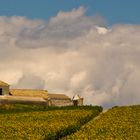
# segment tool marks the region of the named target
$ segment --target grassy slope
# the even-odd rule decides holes
[[[92,120],[86,124],[78,131],[72,135],[62,139],[67,139],[67,140],[71,139],[78,140],[84,140],[88,139],[93,140],[129,140],[127,139],[134,140],[140,140],[140,105],[136,105],[138,106],[131,106],[119,107],[115,107],[111,109],[105,113],[100,116],[97,120]]]
[[[11,140],[16,138],[21,139],[34,139],[38,140],[43,139],[48,139],[48,140],[52,139],[54,140],[72,133],[79,129],[80,129],[81,125],[82,125],[87,122],[91,119],[99,114],[102,110],[102,108],[100,107],[85,106],[81,107],[52,107],[25,105],[1,105],[0,108],[0,128],[1,126],[0,133],[0,139],[9,139]]]

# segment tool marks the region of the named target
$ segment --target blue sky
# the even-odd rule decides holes
[[[79,8],[77,7],[83,6],[87,8],[87,12],[86,13],[87,15],[91,15],[98,14],[102,16],[107,20],[109,24],[122,23],[139,24],[140,22],[140,14],[139,16],[140,10],[140,0],[0,0],[0,16],[15,16],[13,15],[20,16],[24,16],[28,18],[37,19],[44,19],[48,20],[51,17],[56,15],[60,10],[65,11],[69,11],[74,8]]]

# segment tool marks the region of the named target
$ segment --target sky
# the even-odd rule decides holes
[[[9,0],[0,0],[0,75],[0,79],[10,84],[12,88],[41,89],[46,89],[52,93],[64,93],[70,97],[77,93],[84,98],[84,104],[101,105],[106,108],[118,105],[131,105],[140,103],[140,88],[139,90],[140,76],[140,15],[139,17],[140,9],[140,2],[137,0],[123,0],[123,2],[119,0],[115,1],[107,0],[75,0],[67,1],[62,0],[56,1],[38,0]]]
[[[110,25],[117,23],[126,23],[139,24],[140,22],[140,15],[139,17],[140,9],[140,1],[138,0],[69,0],[71,1],[63,0],[9,0],[0,0],[0,15],[3,16],[24,16],[28,18],[37,19],[45,19],[47,20],[53,16],[54,16],[60,11],[69,11],[73,9],[73,8],[77,8],[81,6],[84,6],[87,10],[86,15],[88,16],[96,14],[98,14],[102,16],[107,19],[109,25],[112,24]]]

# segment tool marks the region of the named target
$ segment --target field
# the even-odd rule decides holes
[[[99,118],[91,120],[91,121],[86,124],[82,126],[80,130],[73,134],[62,139],[65,140],[140,140],[140,105],[136,105],[138,106],[131,106],[119,107],[115,107],[111,109],[105,113],[101,114]]]
[[[56,140],[60,139],[61,140],[140,140],[140,105],[119,107],[114,107],[106,112],[102,114],[102,107],[95,106],[95,107],[91,106],[87,106],[75,107],[72,106],[68,107],[51,107],[27,105],[0,105],[0,139],[5,140],[16,140],[14,139],[21,140]]]
[[[0,108],[0,139],[5,140],[12,140],[16,139],[21,140],[19,139],[32,140],[40,140],[44,139],[49,140],[53,140],[58,139],[72,133],[73,132],[80,129],[80,127],[86,123],[94,117],[96,117],[102,110],[102,108],[100,107],[85,106],[81,107],[49,107],[51,108],[41,106],[21,105],[1,105]]]

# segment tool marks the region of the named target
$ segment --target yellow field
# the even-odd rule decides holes
[[[22,110],[18,111],[12,112],[12,108],[0,113],[0,139],[9,140],[13,140],[17,139],[18,140],[22,139],[29,140],[34,140],[51,139],[55,139],[64,135],[71,131],[75,131],[84,121],[90,117],[98,115],[97,110],[99,110],[94,108],[89,109],[83,108],[81,106],[80,110],[79,108],[76,109],[72,108],[56,109],[49,110],[45,109],[41,111],[39,111],[39,107],[37,110],[30,110],[26,111],[26,110],[22,112]],[[95,110],[95,115],[93,115]]]
[[[98,119],[92,120],[83,126],[80,130],[73,134],[62,139],[65,140],[140,140],[140,105],[136,106],[120,107],[116,107],[111,109],[105,113],[101,115]]]

